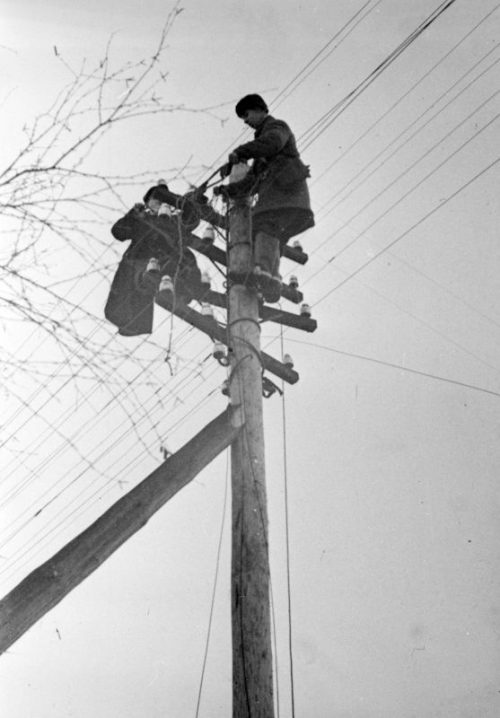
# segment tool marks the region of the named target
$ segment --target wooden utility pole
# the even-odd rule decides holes
[[[270,603],[270,582],[267,507],[266,503],[262,393],[262,361],[260,353],[260,330],[257,292],[244,283],[244,277],[248,278],[253,267],[250,227],[250,212],[248,198],[234,201],[230,214],[229,266],[230,276],[228,325],[231,354],[230,394],[232,406],[239,412],[243,429],[232,445],[232,631],[233,653],[233,718],[274,718]]]

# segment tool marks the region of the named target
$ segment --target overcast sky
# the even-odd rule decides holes
[[[198,180],[242,138],[234,102],[249,91],[264,95],[274,115],[290,122],[311,172],[311,194],[318,224],[300,238],[310,258],[304,268],[283,260],[283,272],[296,274],[319,326],[314,335],[263,325],[262,340],[267,352],[279,358],[283,348],[293,356],[301,382],[285,391],[286,432],[279,397],[265,401],[267,472],[279,708],[281,718],[291,717],[285,518],[285,481],[288,495],[294,695],[297,718],[495,718],[500,715],[499,654],[499,554],[500,254],[498,45],[500,13],[494,0],[457,0],[328,126],[315,124],[359,85],[441,4],[436,0],[319,0],[305,4],[296,0],[184,0],[167,39],[165,99],[178,109],[167,116],[134,123],[97,147],[92,159],[109,174],[161,171],[175,190],[188,189],[179,167]],[[231,716],[230,572],[230,520],[225,502],[228,459],[224,453],[107,562],[19,640],[0,660],[1,704],[8,718],[195,718],[201,682],[199,718]],[[225,408],[219,389],[225,370],[209,359],[210,343],[176,322],[173,329],[158,310],[154,335],[147,341],[114,337],[110,350],[131,353],[120,372],[132,378],[130,390],[110,402],[111,388],[99,387],[87,400],[57,377],[46,385],[35,375],[29,384],[4,372],[2,392],[9,415],[2,428],[11,439],[2,449],[2,520],[17,530],[0,534],[2,596],[161,462],[161,438],[173,452]],[[0,0],[1,166],[5,165],[22,139],[22,127],[46,109],[70,77],[59,58],[74,66],[101,58],[111,35],[110,55],[117,65],[151,55],[172,4],[161,1]],[[110,244],[106,277],[83,276],[67,290],[69,300],[84,301],[98,328],[116,256],[111,235],[103,228],[99,239]],[[48,253],[47,271],[53,278],[85,275],[86,259],[70,249],[67,263]],[[122,189],[110,216],[116,218],[143,195],[148,184]],[[21,345],[18,333],[8,322],[2,328],[3,346]],[[152,357],[146,381],[137,376],[133,357]],[[217,565],[218,573],[206,668],[203,663]],[[163,359],[172,336],[177,363],[172,374]],[[360,9],[359,24],[332,40]],[[34,337],[22,351],[47,353]],[[35,405],[21,403],[42,386]],[[35,511],[53,498],[51,513]]]

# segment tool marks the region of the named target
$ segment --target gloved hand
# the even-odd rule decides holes
[[[208,197],[204,193],[203,187],[199,187],[192,190],[184,194],[184,199],[193,202],[201,204],[208,204]]]

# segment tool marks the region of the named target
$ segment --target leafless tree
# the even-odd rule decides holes
[[[63,64],[70,79],[50,107],[23,128],[23,142],[8,164],[0,170],[0,210],[2,218],[0,317],[5,333],[1,358],[4,383],[11,392],[26,373],[32,378],[55,375],[108,381],[114,363],[123,361],[123,346],[111,340],[116,331],[104,321],[101,313],[76,289],[79,279],[109,279],[118,256],[109,239],[109,228],[122,204],[121,192],[133,186],[143,190],[145,184],[165,169],[148,167],[143,173],[117,176],[94,160],[97,149],[114,133],[120,133],[124,123],[145,121],[155,115],[191,110],[165,102],[162,93],[168,80],[166,62],[167,38],[181,9],[178,4],[169,13],[151,57],[114,67],[111,38],[101,60],[93,63],[84,60],[76,70],[54,46],[54,61]],[[45,344],[44,359],[29,349],[41,342],[41,334]]]

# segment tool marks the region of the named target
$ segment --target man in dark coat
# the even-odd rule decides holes
[[[112,283],[105,309],[105,317],[118,327],[119,334],[133,336],[152,332],[154,297],[161,277],[167,275],[172,279],[174,300],[177,305],[189,303],[194,297],[200,297],[203,291],[200,272],[193,252],[186,247],[184,233],[195,228],[199,222],[199,217],[193,210],[193,206],[189,203],[177,214],[172,212],[164,202],[168,187],[164,184],[158,184],[148,190],[144,198],[144,204],[137,204],[112,226],[111,232],[118,241],[131,240],[120,262]]]
[[[236,114],[247,124],[255,130],[254,140],[238,146],[229,156],[229,163],[233,164],[250,159],[254,160],[251,172],[258,197],[252,212],[252,231],[254,250],[255,277],[267,301],[279,301],[280,291],[279,261],[283,248],[290,238],[299,234],[314,225],[314,216],[311,207],[306,179],[309,175],[309,170],[301,161],[294,136],[287,123],[271,116],[264,100],[256,93],[242,98],[236,105]]]

